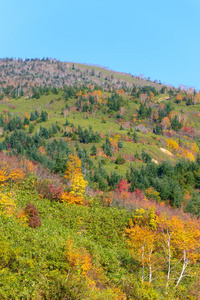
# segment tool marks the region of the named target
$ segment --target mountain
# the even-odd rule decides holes
[[[19,85],[29,91],[28,87],[37,86],[49,86],[64,87],[65,85],[92,84],[96,84],[108,89],[119,89],[125,87],[132,88],[133,84],[138,86],[151,85],[158,89],[162,88],[162,85],[142,78],[142,76],[135,77],[130,74],[115,72],[102,67],[93,65],[93,66],[81,64],[65,62],[61,62],[55,59],[27,59],[23,61],[22,59],[15,60],[10,58],[3,59],[0,59],[0,72],[1,76],[0,84],[3,88],[9,85],[16,87]]]
[[[48,59],[28,59],[24,60],[0,59],[0,227],[2,233],[0,247],[0,272],[1,276],[0,299],[198,299],[200,294],[199,284],[200,236],[199,218],[200,214],[200,157],[199,150],[200,122],[200,94],[193,90],[183,90],[135,77],[129,74],[115,72],[96,66],[91,66]]]

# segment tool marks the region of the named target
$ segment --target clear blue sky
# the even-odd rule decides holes
[[[123,1],[113,0],[75,0],[71,1],[65,0],[36,0],[32,1],[26,0],[0,0],[0,57],[42,58],[47,57],[56,58],[62,61],[67,61],[102,65],[117,71],[122,71],[136,75],[144,74],[145,77],[149,77],[153,80],[157,79],[176,86],[180,84],[200,89],[200,19],[199,15],[200,9],[200,0],[151,0],[127,0]]]

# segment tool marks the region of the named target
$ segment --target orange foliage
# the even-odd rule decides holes
[[[162,125],[164,129],[167,129],[171,127],[171,125],[170,121],[168,117],[164,117],[161,122]]]
[[[122,89],[118,89],[120,90],[116,90],[116,93],[120,95],[123,95],[124,94],[124,90]]]
[[[46,153],[47,153],[45,148],[42,146],[40,146],[38,150],[38,152],[42,154],[42,155],[46,155]]]
[[[18,220],[22,222],[24,226],[27,226],[28,218],[26,213],[22,208],[18,213],[16,217]]]
[[[112,151],[114,151],[118,149],[118,139],[112,139],[110,140],[111,144]]]
[[[150,92],[150,97],[149,95],[150,99],[151,100],[153,101],[154,99],[154,94],[151,90]]]
[[[106,287],[107,279],[103,273],[101,268],[95,266],[92,262],[92,257],[85,248],[77,246],[74,241],[70,236],[66,242],[66,249],[65,253],[66,259],[69,264],[68,272],[68,276],[72,275],[77,282],[84,280],[91,292],[89,299],[104,299],[123,300],[127,299],[125,293],[121,292],[120,288],[112,288]],[[103,292],[103,297],[101,297],[101,292]],[[99,286],[102,286],[101,291]],[[108,290],[108,297],[106,296]]]
[[[25,174],[27,174],[31,173],[35,171],[35,167],[33,163],[26,159],[20,160],[15,156],[9,156],[2,152],[0,154],[0,184],[4,184],[9,182],[22,180],[25,176]]]
[[[141,281],[145,280],[146,269],[148,269],[148,280],[150,284],[152,281],[152,277],[155,276],[153,270],[158,267],[161,269],[167,270],[167,274],[165,276],[166,287],[172,282],[177,287],[184,276],[187,267],[187,277],[190,273],[189,265],[190,266],[194,264],[200,259],[200,229],[199,222],[190,219],[184,220],[179,217],[166,217],[165,213],[161,215],[154,213],[154,208],[150,208],[148,212],[141,208],[136,210],[134,220],[130,220],[129,226],[126,230],[126,234],[128,235],[128,242],[131,252],[136,260],[138,260],[142,267],[142,272]]]
[[[77,98],[78,97],[82,95],[82,91],[80,91],[76,93]]]
[[[158,111],[155,111],[153,114],[153,119],[156,120],[159,118],[159,114]]]
[[[25,174],[22,169],[21,170],[19,166],[16,167],[9,164],[8,163],[7,161],[1,161],[0,164],[0,184],[2,184],[6,183],[10,181],[15,181],[20,180],[24,178]]]
[[[73,194],[69,192],[65,192],[61,197],[61,201],[62,201],[69,205],[73,204],[77,204],[79,205],[83,204],[83,197],[76,196]]]
[[[182,101],[182,94],[180,93],[178,93],[176,97],[177,102],[178,101]]]
[[[68,238],[66,244],[66,251],[65,253],[67,261],[69,262],[70,268],[80,271],[81,275],[87,279],[88,275],[88,273],[92,267],[91,257],[90,256],[87,251],[83,248],[78,249],[75,245],[73,240],[70,238]],[[89,282],[91,283],[91,279]]]
[[[30,161],[26,159],[24,159],[22,163],[22,167],[24,171],[26,174],[33,173],[35,171],[35,167],[33,163],[33,162]]]
[[[25,112],[24,115],[24,117],[30,119],[30,114],[27,112]]]

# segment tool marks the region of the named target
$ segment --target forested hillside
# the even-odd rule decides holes
[[[200,299],[200,221],[200,198],[199,194],[200,182],[200,121],[200,93],[192,89],[178,89],[130,75],[107,70],[99,67],[61,62],[49,59],[30,59],[25,60],[1,59],[0,65],[0,224],[2,233],[0,247],[0,299]]]

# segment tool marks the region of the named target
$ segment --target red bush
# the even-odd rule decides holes
[[[41,225],[41,220],[39,216],[39,213],[35,206],[33,204],[29,203],[26,207],[25,209],[25,213],[28,215],[28,220],[29,218],[28,222],[29,226],[33,228],[40,227]]]
[[[36,187],[39,194],[44,195],[42,196],[51,200],[61,201],[61,196],[62,196],[64,192],[62,186],[60,186],[58,182],[50,182],[47,180],[40,180],[36,183]]]

